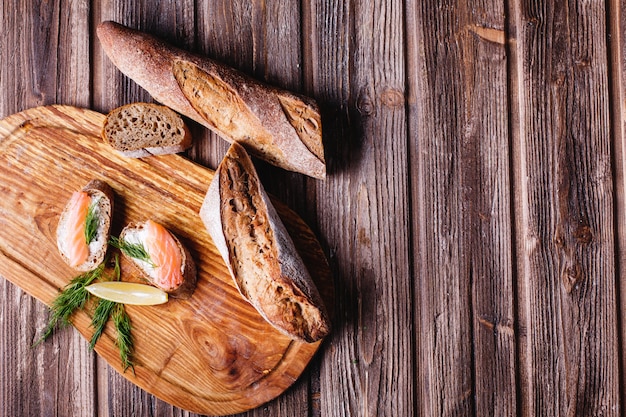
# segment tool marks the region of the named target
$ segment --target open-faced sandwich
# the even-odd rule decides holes
[[[175,298],[189,298],[195,289],[197,272],[195,264],[188,250],[177,237],[160,224],[151,220],[140,223],[131,223],[123,229],[116,243],[123,253],[138,269],[149,283],[163,290]]]
[[[74,192],[62,213],[57,228],[57,245],[61,256],[66,263],[73,268],[80,271],[91,271],[103,262],[107,250],[110,233],[111,219],[114,201],[113,192],[108,184],[99,180],[92,180],[80,191]]]

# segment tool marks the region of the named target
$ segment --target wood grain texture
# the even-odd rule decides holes
[[[626,2],[622,0],[615,0],[607,3],[610,19],[608,20],[610,37],[610,56],[611,70],[609,74],[611,89],[611,126],[614,146],[615,182],[616,227],[617,239],[616,255],[617,265],[616,274],[618,278],[619,302],[619,313],[626,310],[626,280],[623,279],[626,263],[626,111]],[[621,350],[619,367],[622,384],[620,388],[620,404],[622,410],[626,399],[626,388],[623,382],[623,377],[626,364],[626,355],[623,348],[626,335],[626,328],[622,321],[618,336],[620,344],[618,348]]]
[[[264,186],[304,218],[316,233],[329,257],[337,289],[333,332],[297,382],[280,397],[239,416],[490,415],[552,416],[621,415],[626,397],[623,313],[626,309],[626,210],[625,93],[626,23],[624,0],[578,0],[549,2],[489,0],[401,1],[375,0],[282,2],[277,0],[77,1],[9,0],[0,5],[0,118],[41,104],[75,104],[104,112],[131,101],[152,101],[149,96],[112,66],[100,49],[93,30],[99,21],[112,19],[226,63],[264,81],[313,96],[321,105],[328,178],[321,182],[258,164]],[[90,352],[78,332],[68,330],[35,351],[28,347],[48,317],[43,305],[3,278],[0,282],[0,415],[195,416],[139,389]],[[210,168],[216,168],[229,144],[191,122],[195,143],[186,156]]]
[[[91,4],[87,1],[76,1],[62,8],[59,1],[42,2],[4,1],[0,7],[0,27],[9,28],[0,39],[0,61],[7,64],[0,69],[0,116],[3,117],[29,107],[60,102],[82,106],[89,106],[90,93],[88,18]],[[0,354],[6,358],[1,367],[2,393],[0,397],[0,415],[96,415],[96,389],[92,376],[95,369],[95,356],[76,332],[64,332],[51,343],[37,350],[30,348],[36,338],[36,333],[47,320],[47,308],[4,279],[0,283],[0,292],[3,301],[0,323],[2,338]],[[76,363],[68,369],[66,363]]]
[[[419,380],[423,381],[418,392],[420,415],[515,415],[516,409],[513,255],[512,250],[507,101],[507,69],[503,3],[498,1],[473,2],[453,1],[437,8],[437,2],[416,2],[414,20],[416,31],[411,43],[411,65],[416,75],[411,96],[411,153],[413,209],[414,247],[418,254],[415,286],[418,336]]]
[[[611,144],[609,116],[605,2],[575,2],[544,3],[515,2],[515,11],[519,120],[519,141],[513,145],[519,171],[516,183],[518,201],[518,282],[521,305],[519,321],[525,335],[520,340],[521,410],[526,415],[620,415],[617,328],[617,294],[615,268],[613,185],[611,171]]]
[[[106,181],[115,190],[117,211],[114,217],[114,235],[125,223],[141,221],[147,215],[173,232],[190,250],[198,268],[198,285],[190,300],[175,300],[154,308],[125,306],[133,324],[135,373],[123,373],[127,379],[170,403],[191,411],[215,414],[230,414],[256,407],[277,396],[297,379],[319,345],[292,341],[274,329],[241,297],[197,213],[212,177],[211,171],[176,156],[129,159],[117,155],[98,135],[104,119],[103,114],[60,106],[35,108],[3,120],[0,127],[3,202],[0,209],[5,216],[0,242],[3,261],[0,265],[0,273],[38,299],[48,304],[73,275],[56,254],[56,214],[61,212],[72,190],[79,189],[93,177]],[[304,223],[283,206],[277,205],[277,209],[314,277],[329,283],[330,275],[319,245]],[[122,371],[112,329],[108,329],[95,349],[118,373]],[[81,311],[74,316],[73,325],[88,339],[92,332],[87,314]],[[331,293],[318,281],[324,299],[332,307]],[[130,264],[123,260],[122,275],[135,276]]]
[[[332,174],[316,187],[318,220],[321,233],[328,240],[336,274],[338,330],[331,336],[330,347],[320,369],[321,391],[321,415],[349,416],[354,415],[410,415],[414,412],[411,301],[411,281],[409,252],[406,147],[405,86],[402,9],[398,3],[379,1],[348,2],[314,1],[306,13],[313,20],[306,25],[307,51],[314,51],[314,57],[306,57],[305,74],[316,78],[304,81],[314,96],[326,106],[325,123],[327,159]]]

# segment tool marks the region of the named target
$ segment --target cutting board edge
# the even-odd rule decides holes
[[[51,109],[54,115],[53,119],[63,120],[68,116],[74,122],[70,127],[74,126],[78,132],[81,123],[85,123],[96,129],[103,119],[104,115],[93,110],[66,105],[56,105],[34,107],[8,116],[0,121],[0,138],[15,134],[20,128],[26,131],[31,127],[49,127],[54,125],[54,121],[49,123],[41,117]],[[277,397],[294,384],[302,373],[308,366],[313,356],[319,351],[323,341],[319,341],[308,348],[314,347],[308,354],[308,358],[289,383],[267,394],[262,401],[242,408],[229,408],[227,412],[229,414],[246,411],[257,407]],[[122,371],[120,366],[116,366],[107,360],[108,365],[112,367],[124,377],[156,397],[170,402],[161,395],[156,393],[140,381],[134,380]],[[175,405],[187,410],[204,414],[208,413],[215,414],[215,409],[208,407],[186,407],[185,404],[180,403]],[[39,297],[30,292],[26,292],[46,305],[55,295]],[[2,276],[17,287],[22,288],[18,282],[9,278],[10,274],[3,272]],[[187,162],[207,170],[212,170],[185,158],[180,157]],[[83,329],[76,328],[86,339],[91,334]],[[80,116],[78,122],[72,118],[76,113]],[[296,219],[305,224],[296,214],[292,212]],[[90,136],[98,137],[94,132],[89,132]],[[291,210],[285,206],[280,211]],[[49,284],[51,292],[53,286]],[[99,347],[95,349],[99,353]],[[81,322],[87,320],[83,318]],[[15,264],[20,264],[14,261]]]

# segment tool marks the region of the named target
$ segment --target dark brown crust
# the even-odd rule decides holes
[[[243,148],[235,143],[231,147],[217,170],[204,202],[200,215],[221,254],[227,263],[240,292],[269,323],[292,338],[308,342],[314,342],[326,336],[330,330],[330,321],[322,300],[291,239],[265,193],[250,159]]]
[[[251,153],[276,165],[285,164],[285,156],[283,150],[275,144],[274,137],[267,129],[234,88],[235,85],[244,86],[245,80],[237,81],[223,73],[218,76],[217,71],[210,73],[191,62],[182,60],[176,60],[173,65],[173,72],[182,92],[197,112],[222,136],[238,142],[247,148]],[[221,77],[230,78],[229,82],[224,81]]]
[[[156,100],[211,129],[230,142],[240,139],[230,136],[227,130],[220,129],[203,117],[195,108],[203,105],[184,95],[174,74],[174,67],[182,62],[193,65],[229,86],[270,134],[272,144],[256,143],[255,127],[251,126],[251,136],[243,143],[251,153],[285,169],[302,173],[317,178],[325,179],[326,171],[323,152],[321,126],[318,106],[312,99],[266,85],[234,69],[206,58],[176,48],[156,38],[108,20],[97,27],[97,33],[104,50],[112,61],[122,72],[148,91]],[[285,113],[285,106],[291,107],[295,102],[297,107]],[[301,122],[295,120],[302,115],[306,118]]]
[[[182,276],[184,281],[176,288],[169,290],[165,290],[171,297],[181,299],[186,299],[190,298],[196,288],[197,280],[197,268],[187,248],[183,245],[175,234],[170,231],[170,234],[174,239],[181,251],[183,266]],[[149,275],[135,259],[122,252],[123,256],[131,262],[140,273],[143,278],[153,286],[158,287],[154,283]],[[120,240],[123,240],[126,234],[134,229],[138,229],[143,227],[143,223],[138,223],[134,222],[127,225],[120,234]]]
[[[197,269],[192,257],[188,250],[173,233],[172,235],[182,251],[184,263],[183,274],[183,281],[180,286],[168,292],[171,297],[181,299],[189,299],[195,290],[197,283]]]
[[[94,179],[84,186],[82,190],[89,193],[94,191],[98,191],[104,194],[105,197],[109,200],[111,207],[111,213],[109,213],[109,217],[112,216],[113,211],[114,207],[114,194],[113,190],[109,185],[109,184],[103,181],[97,179]]]

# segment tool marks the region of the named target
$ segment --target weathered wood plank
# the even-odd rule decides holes
[[[326,181],[317,183],[315,192],[320,234],[328,242],[332,265],[336,272],[336,312],[335,329],[328,343],[320,369],[321,415],[345,416],[356,415],[413,415],[413,338],[411,276],[411,261],[409,255],[407,150],[406,133],[403,9],[399,3],[379,1],[342,2],[338,1],[314,1],[305,5],[303,13],[311,21],[305,22],[304,51],[304,85],[322,104],[329,176]]]
[[[510,218],[511,213],[507,100],[507,70],[504,2],[498,1],[473,2],[452,1],[442,5],[437,2],[410,2],[407,27],[415,26],[415,33],[408,35],[410,98],[410,139],[412,178],[414,247],[416,254],[416,296],[418,379],[421,383],[418,392],[419,415],[516,415],[516,406],[513,255]]]
[[[518,139],[513,145],[515,163],[519,168],[515,181],[515,192],[519,199],[517,203],[518,275],[521,338],[519,348],[520,356],[521,410],[523,415],[620,415],[618,361],[617,307],[610,124],[605,1],[546,2],[540,3],[521,1],[513,3],[517,39],[516,48],[519,124],[513,127],[518,133]]]
[[[43,2],[4,1],[0,9],[0,18],[3,34],[0,41],[0,119],[29,107],[53,103],[66,103],[84,107],[89,105],[89,2],[80,0],[62,8],[59,1]],[[0,369],[0,405],[0,415],[86,415],[96,415],[95,387],[93,381],[95,362],[87,344],[75,331],[61,331],[50,340],[33,349],[32,345],[45,325],[48,317],[48,308],[5,280],[0,278],[0,295],[3,299],[0,316],[0,355],[2,362]]]
[[[615,155],[613,159],[615,164],[615,188],[617,245],[616,250],[618,286],[620,297],[618,310],[620,314],[626,310],[626,280],[622,279],[626,266],[626,11],[626,1],[622,0],[607,1],[609,15],[610,51],[610,61],[611,109],[611,125]],[[622,410],[626,401],[626,386],[624,382],[624,372],[626,368],[626,352],[623,347],[626,339],[626,327],[622,318],[620,322],[619,337],[621,342],[620,369],[621,378],[620,393],[620,405]]]

